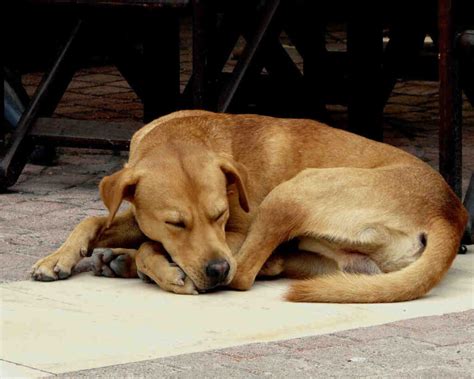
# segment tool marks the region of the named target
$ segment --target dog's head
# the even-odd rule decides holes
[[[142,232],[152,240],[161,242],[171,257],[190,278],[198,289],[204,291],[220,285],[228,284],[233,277],[236,269],[236,263],[226,242],[225,228],[229,215],[229,201],[237,201],[237,195],[240,206],[245,212],[249,211],[246,184],[246,168],[231,158],[210,153],[204,150],[191,148],[185,152],[169,150],[166,155],[151,159],[143,160],[133,167],[127,167],[110,176],[105,177],[100,184],[101,197],[109,211],[108,226],[111,223],[122,201],[127,200],[134,205],[136,219]]]

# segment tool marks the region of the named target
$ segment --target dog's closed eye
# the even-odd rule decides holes
[[[170,226],[181,229],[185,229],[186,227],[185,223],[182,221],[166,221],[165,223]]]
[[[214,222],[215,221],[218,221],[226,214],[227,210],[228,209],[226,209],[222,211],[217,214],[217,216],[213,217]]]

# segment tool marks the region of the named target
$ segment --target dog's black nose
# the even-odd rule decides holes
[[[217,259],[219,260],[211,260],[208,264],[206,268],[206,275],[211,279],[217,283],[223,282],[226,279],[230,269],[230,265],[229,264],[226,260],[222,259]]]

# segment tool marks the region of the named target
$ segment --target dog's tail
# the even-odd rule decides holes
[[[355,303],[373,303],[396,302],[411,300],[421,297],[433,288],[443,277],[451,265],[457,253],[463,231],[463,227],[456,223],[452,224],[448,220],[441,218],[432,221],[427,232],[427,244],[425,250],[417,261],[399,271],[375,275],[349,274],[341,272],[336,274],[317,277],[297,282],[291,286],[289,291],[286,295],[287,300],[299,302]]]

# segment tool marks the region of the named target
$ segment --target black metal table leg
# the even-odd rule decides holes
[[[170,113],[178,109],[180,89],[179,22],[178,15],[174,12],[162,12],[147,14],[145,18],[144,39],[144,64],[145,80],[143,84],[144,121],[149,122],[158,117],[165,114]]]
[[[0,158],[0,188],[6,188],[14,184],[19,176],[32,150],[33,146],[27,139],[28,133],[37,117],[41,115],[50,114],[53,112],[72,78],[74,71],[74,53],[83,25],[83,20],[78,20],[70,34],[68,39],[51,68],[43,78],[31,100],[29,105],[23,114],[13,134],[11,143],[2,152]]]
[[[215,109],[214,95],[209,85],[213,81],[212,76],[216,74],[208,65],[211,54],[211,48],[216,38],[216,33],[217,16],[215,0],[192,0],[193,10],[193,65],[192,86],[193,100],[192,98],[193,107],[199,109]],[[216,64],[214,59],[212,64]]]
[[[134,36],[129,35],[128,30],[121,30],[115,23],[110,31],[110,35],[107,36],[109,52],[115,66],[116,66],[120,73],[140,99],[143,102],[145,96],[144,93],[144,58],[142,52],[133,44],[135,43]],[[134,31],[137,31],[142,25],[137,19],[129,20],[128,21],[133,24]]]
[[[382,66],[383,42],[382,27],[377,11],[370,13],[360,9],[358,3],[354,3],[353,11],[348,26],[347,36],[348,40],[347,44],[350,72],[350,84],[348,109],[349,115],[349,127],[351,131],[376,140],[383,140],[383,125],[382,116],[383,112],[382,101]]]
[[[325,105],[325,96],[328,86],[328,56],[326,48],[326,17],[324,5],[320,3],[311,1],[299,0],[285,3],[285,7],[283,11],[285,15],[285,23],[284,28],[290,39],[303,59],[303,70],[304,74],[302,90],[297,100],[303,105],[304,113],[304,117],[307,117],[324,121],[327,117]]]
[[[453,17],[453,0],[439,0],[439,64],[440,98],[439,106],[440,114],[439,137],[439,170],[447,182],[453,189],[456,194],[461,198],[462,158],[462,100],[459,82],[459,65],[454,50],[455,35]]]
[[[240,35],[239,25],[241,20],[243,7],[238,7],[233,11],[224,11],[222,18],[216,27],[212,23],[217,21],[215,6],[194,2],[193,37],[193,72],[183,92],[184,106],[199,108],[206,107],[206,109],[215,110],[216,106],[217,82],[222,71]],[[215,12],[215,15],[205,17],[201,14],[206,11],[209,12]],[[202,26],[208,29],[203,36]],[[212,38],[207,37],[211,34],[214,34]],[[234,4],[225,4],[229,7]],[[201,5],[206,9],[200,9]]]

